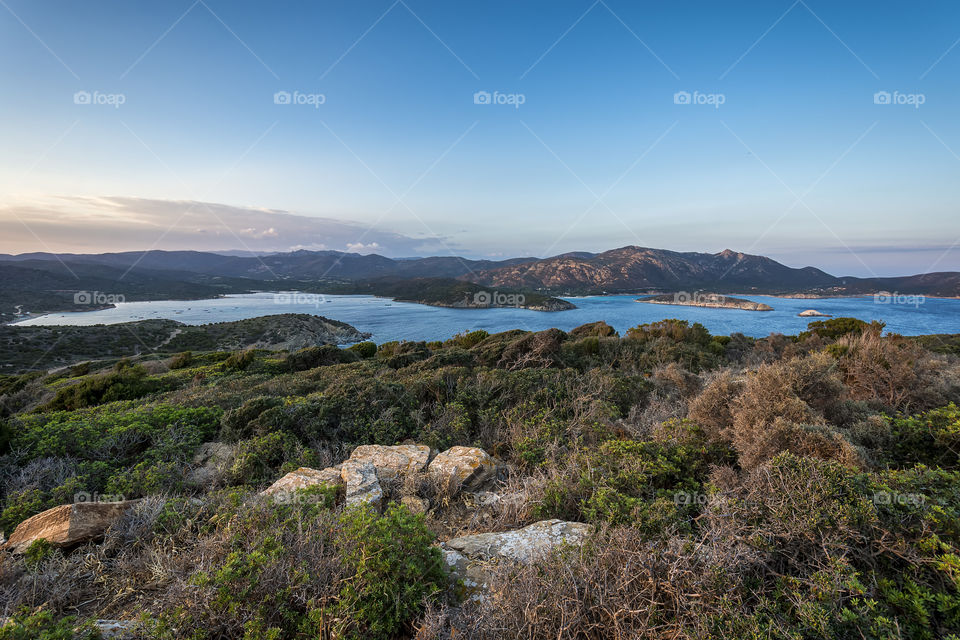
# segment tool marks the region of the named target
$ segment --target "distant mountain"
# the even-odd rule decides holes
[[[475,272],[537,260],[537,258],[515,258],[501,261],[473,260],[451,256],[393,259],[375,254],[365,255],[335,251],[300,251],[254,256],[237,256],[195,251],[161,251],[94,254],[65,254],[35,253],[13,256],[0,254],[0,262],[19,262],[35,260],[77,262],[101,264],[124,269],[136,264],[136,269],[186,271],[218,276],[252,278],[263,280],[300,279],[358,280],[391,276],[412,278],[417,277],[455,277]]]
[[[687,288],[700,288],[730,291],[793,291],[834,286],[839,283],[839,279],[813,267],[798,269],[788,267],[769,258],[739,253],[728,250],[715,254],[674,251],[629,246],[597,254],[567,254],[533,262],[503,266],[463,277],[477,283],[490,286],[521,287],[554,291],[591,292],[635,292],[639,290],[675,290]]]
[[[503,266],[462,276],[466,280],[487,286],[532,289],[556,294],[571,293],[632,293],[647,290],[659,291],[704,290],[721,293],[798,294],[832,296],[876,293],[880,291],[941,296],[960,296],[960,273],[952,272],[888,278],[836,277],[814,267],[790,268],[769,258],[726,250],[716,254],[674,251],[628,246],[597,254],[567,254],[545,259]]]
[[[724,294],[756,294],[830,296],[870,294],[884,291],[933,296],[960,297],[960,273],[948,272],[886,278],[837,277],[812,267],[792,268],[768,258],[726,250],[713,254],[628,246],[600,253],[572,252],[544,259],[525,257],[502,260],[473,260],[451,256],[393,259],[374,254],[364,255],[334,251],[299,251],[256,256],[193,251],[124,252],[91,255],[35,253],[12,256],[0,254],[0,319],[9,320],[19,307],[22,312],[91,309],[90,305],[74,305],[74,293],[84,290],[123,295],[126,300],[194,299],[255,290],[299,289],[317,292],[352,291],[403,291],[403,299],[420,299],[414,289],[420,288],[435,302],[447,303],[455,297],[463,298],[465,290],[453,279],[489,290],[539,292],[544,295],[700,291]],[[413,285],[396,284],[416,280]]]

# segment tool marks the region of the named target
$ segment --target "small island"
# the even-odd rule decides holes
[[[710,308],[735,309],[753,311],[770,311],[774,309],[767,304],[754,302],[748,300],[719,294],[698,292],[692,294],[682,292],[673,294],[663,294],[645,298],[638,298],[635,302],[684,306],[690,306]]]
[[[833,317],[832,315],[823,313],[813,309],[809,309],[799,313],[797,317]]]
[[[513,289],[495,289],[460,280],[447,278],[420,278],[400,279],[391,277],[362,281],[350,282],[333,285],[324,285],[316,288],[317,292],[331,294],[363,294],[389,298],[395,301],[416,303],[431,306],[459,309],[513,308],[550,312],[576,309],[575,305],[565,300],[530,291]],[[300,290],[312,290],[300,285]]]

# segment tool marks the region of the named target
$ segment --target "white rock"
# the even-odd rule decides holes
[[[338,486],[343,483],[340,466],[336,467],[330,467],[320,470],[304,467],[298,469],[285,475],[268,488],[262,492],[263,495],[272,496],[279,502],[288,501],[295,491],[322,484],[333,486]]]
[[[352,460],[348,460],[341,465],[341,477],[346,485],[346,504],[349,506],[366,503],[370,504],[376,508],[379,508],[383,493],[378,480],[376,467],[370,462],[360,462]]]
[[[371,445],[363,445],[358,447],[353,451],[350,460],[361,462],[369,462],[374,465],[381,477],[390,478],[401,474],[421,472],[426,468],[430,458],[431,448],[425,445],[397,445],[393,446]]]
[[[543,559],[553,551],[563,545],[580,546],[593,530],[591,525],[554,519],[539,522],[517,530],[495,533],[478,534],[459,537],[442,543],[440,547],[452,576],[461,579],[470,591],[486,586],[488,578],[487,568],[490,564],[505,561],[529,564]]]
[[[438,454],[430,463],[428,469],[430,475],[443,482],[449,482],[453,480],[465,489],[473,490],[479,488],[489,481],[495,479],[497,472],[497,467],[494,461],[486,452],[481,449],[473,447],[456,446]]]

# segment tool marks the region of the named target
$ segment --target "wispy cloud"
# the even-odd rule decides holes
[[[152,247],[156,249],[235,250],[240,236],[249,249],[260,251],[286,251],[305,248],[317,250],[326,249],[399,256],[414,255],[426,248],[448,241],[443,238],[414,238],[402,234],[328,217],[314,217],[283,210],[236,206],[225,204],[115,196],[92,197],[82,196],[60,196],[0,207],[0,253],[20,253],[41,249],[18,221],[18,217],[30,221],[30,226],[45,242],[51,251],[79,252],[129,251]]]

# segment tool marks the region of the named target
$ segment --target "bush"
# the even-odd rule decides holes
[[[914,341],[897,335],[884,337],[873,329],[858,335],[845,337],[837,342],[831,351],[835,356],[844,375],[844,381],[854,399],[867,401],[895,411],[911,411],[928,409],[943,403],[945,399],[939,391],[939,369],[931,355]]]
[[[59,619],[55,619],[50,611],[41,611],[34,612],[24,611],[14,614],[7,622],[0,622],[0,640],[93,640],[102,636],[96,631],[92,623],[78,625],[75,617],[70,616]]]
[[[368,341],[357,343],[348,347],[348,351],[354,352],[362,358],[365,359],[371,358],[375,356],[377,351],[377,346],[375,343]]]
[[[348,510],[339,518],[342,525],[337,538],[344,562],[352,577],[344,583],[334,610],[339,619],[335,637],[379,640],[388,640],[403,631],[409,632],[413,622],[423,610],[426,603],[439,600],[446,587],[447,580],[439,549],[431,545],[433,537],[424,525],[423,516],[411,514],[405,507],[393,504],[382,517],[367,506]]]
[[[543,518],[557,517],[563,519],[620,525],[630,525],[650,536],[669,535],[687,527],[687,518],[696,512],[696,502],[685,498],[702,492],[710,464],[721,464],[729,461],[729,454],[724,450],[706,446],[699,432],[685,444],[614,440],[603,443],[595,452],[581,454],[560,477],[548,483],[537,516]],[[696,425],[686,425],[696,432]]]
[[[168,368],[172,370],[187,368],[191,366],[194,362],[193,353],[190,351],[184,351],[172,357],[168,364]]]
[[[835,361],[824,353],[795,358],[782,363],[763,365],[749,375],[742,391],[735,399],[732,410],[733,425],[730,431],[730,440],[740,455],[740,464],[746,468],[752,468],[793,445],[803,447],[803,436],[794,425],[826,425],[824,413],[829,412],[840,400],[844,391]],[[844,451],[843,458],[847,457],[847,447],[838,441],[835,446]]]
[[[270,396],[258,396],[244,402],[241,406],[226,412],[220,420],[220,440],[227,442],[233,442],[256,435],[261,435],[270,429],[258,419],[268,410],[283,405],[283,400]]]
[[[798,335],[801,340],[812,334],[830,340],[835,340],[841,337],[851,335],[859,335],[868,330],[879,334],[885,326],[882,322],[875,322],[870,323],[851,317],[840,317],[825,320],[809,322],[807,331]]]
[[[442,558],[420,516],[411,515],[404,507],[391,506],[383,516],[364,506],[337,514],[329,509],[329,494],[313,488],[295,493],[296,498],[283,505],[231,492],[218,495],[186,522],[210,522],[182,542],[178,552],[192,571],[167,587],[161,599],[164,604],[151,626],[150,637],[173,640],[182,637],[271,639],[328,638],[388,640],[409,632],[425,604],[441,600],[447,579],[442,567]]]
[[[226,370],[243,371],[248,368],[250,364],[252,364],[255,358],[255,352],[251,349],[234,352],[222,363],[222,368]]]
[[[56,395],[43,409],[48,410],[73,410],[119,400],[132,400],[163,390],[164,386],[158,378],[149,377],[142,365],[131,365],[125,361],[120,361],[113,372],[87,378],[59,389]]]
[[[490,334],[484,330],[475,330],[477,331],[459,333],[452,338],[446,343],[449,345],[454,345],[464,349],[470,349],[489,337]]]
[[[308,347],[287,355],[285,363],[289,371],[302,371],[318,367],[348,362],[353,362],[359,359],[359,354],[355,351],[343,350],[334,345],[323,345],[319,346]]]

